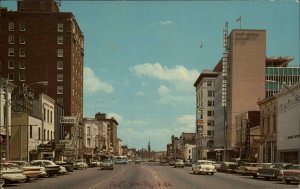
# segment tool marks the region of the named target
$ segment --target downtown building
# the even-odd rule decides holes
[[[270,162],[274,162],[276,158],[269,155],[269,157],[262,157],[272,153],[275,154],[276,142],[272,142],[272,150],[269,146],[270,142],[266,142],[266,137],[262,130],[262,126],[269,118],[263,118],[262,114],[261,105],[265,98],[273,98],[274,95],[279,92],[283,83],[293,84],[300,82],[299,67],[288,67],[288,63],[294,58],[288,57],[266,57],[266,30],[232,30],[231,34],[226,39],[226,50],[223,57],[214,68],[212,71],[219,73],[215,79],[214,108],[214,151],[218,160],[229,160],[233,158],[252,158],[258,161]],[[274,131],[279,126],[274,126]]]
[[[59,3],[53,0],[40,0],[36,1],[26,0],[18,1],[17,11],[12,11],[5,8],[0,9],[1,34],[0,39],[1,46],[0,53],[1,68],[0,72],[1,76],[18,86],[25,84],[30,85],[36,94],[43,92],[52,98],[59,104],[63,106],[65,115],[69,116],[82,115],[83,109],[83,68],[84,46],[84,37],[76,20],[73,14],[69,12],[59,12]],[[41,86],[33,83],[47,80],[48,86]]]
[[[44,93],[50,98],[54,100],[54,109],[52,113],[54,131],[49,130],[50,135],[57,145],[66,136],[71,136],[72,126],[69,124],[62,126],[59,120],[61,116],[78,116],[78,122],[82,119],[83,109],[83,68],[84,46],[84,36],[73,14],[69,12],[59,12],[60,2],[52,0],[18,0],[17,5],[17,11],[12,11],[3,7],[0,8],[0,42],[1,46],[0,51],[0,60],[1,64],[0,75],[16,86],[13,91],[11,96],[17,96],[24,93],[24,89],[29,89],[34,96],[30,96],[31,99],[23,99],[24,103],[15,106],[16,103],[12,101],[11,112],[27,112],[30,116],[34,116],[34,98],[39,98],[39,93]],[[48,112],[44,103],[37,116],[42,120],[41,123],[45,123],[45,116]],[[47,129],[45,135],[41,129],[39,138],[45,142],[47,142]],[[34,127],[31,133],[38,133],[34,130],[39,127]],[[47,82],[46,86],[41,85],[42,82]],[[79,140],[80,134],[75,139]],[[63,147],[60,153],[63,155]],[[31,147],[33,153],[35,149]],[[77,144],[82,143],[78,140]]]

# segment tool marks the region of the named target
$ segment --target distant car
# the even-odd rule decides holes
[[[136,159],[135,162],[135,164],[140,164],[141,162],[141,160],[140,159]]]
[[[34,160],[30,162],[31,164],[36,166],[45,167],[45,170],[47,174],[47,176],[53,176],[59,174],[60,169],[61,169],[59,165],[56,165],[53,161],[47,160]]]
[[[39,177],[43,177],[46,176],[46,172],[44,167],[35,166],[25,161],[7,161],[7,163],[12,163],[20,167],[24,171],[23,174],[28,178],[26,179],[30,181],[34,180]]]
[[[175,168],[179,167],[184,168],[184,163],[182,159],[176,159],[174,165]]]
[[[114,163],[112,159],[104,159],[100,164],[100,168],[101,170],[108,169],[113,170],[114,168]]]
[[[278,176],[278,178],[282,180],[288,184],[291,182],[298,182],[299,184],[300,180],[300,164],[296,164],[292,165],[286,169],[282,169],[280,172]]]
[[[239,173],[243,175],[248,176],[250,175],[251,176],[257,175],[257,172],[259,167],[259,163],[253,163],[243,162],[245,163],[241,163],[241,164],[237,169],[237,173]]]
[[[267,166],[263,166],[265,167],[261,168],[258,169],[257,178],[261,177],[266,179],[267,180],[274,179],[278,179],[278,177],[280,173],[280,171],[284,169],[288,169],[292,164],[288,163],[277,163]]]
[[[74,170],[73,163],[69,162],[61,161],[55,161],[55,164],[65,167],[68,172],[73,172]]]
[[[192,166],[192,170],[193,174],[197,174],[195,173],[202,174],[209,174],[214,175],[214,174],[216,171],[214,164],[213,166],[214,161],[206,160],[199,160],[194,164]]]
[[[90,167],[99,167],[100,165],[100,161],[96,160],[92,160],[90,163]]]
[[[238,167],[238,163],[234,162],[222,162],[218,170],[218,171],[222,172],[235,173],[236,173]]]
[[[24,171],[18,166],[14,164],[10,163],[1,163],[2,171],[2,175],[0,175],[0,177],[2,180],[4,185],[8,183],[20,182],[21,183],[26,181],[27,179],[26,175],[23,174]]]
[[[169,163],[170,166],[172,166],[176,163],[175,162],[174,160],[170,160]]]
[[[192,166],[192,162],[190,160],[186,160],[184,164],[186,165],[184,166]]]
[[[74,167],[74,168],[79,169],[84,169],[88,168],[88,165],[84,159],[79,159],[77,160],[73,163]]]

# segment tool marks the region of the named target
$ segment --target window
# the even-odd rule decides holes
[[[50,115],[50,123],[52,123],[53,116],[53,112],[51,110]]]
[[[39,141],[41,139],[40,134],[41,136],[41,130],[40,132],[41,128],[39,126],[38,131],[38,139]]]
[[[46,108],[44,106],[43,111],[43,119],[45,122],[46,118]]]
[[[26,42],[25,41],[25,37],[23,36],[19,36],[19,44],[25,44]]]
[[[47,139],[49,142],[49,130],[47,130]]]
[[[30,138],[32,138],[32,125],[30,125]]]
[[[87,135],[91,135],[91,128],[89,127],[87,127]]]
[[[14,35],[9,35],[8,38],[8,44],[14,44]]]
[[[8,56],[14,56],[14,48],[9,48],[8,51]]]
[[[19,57],[25,57],[26,56],[25,53],[25,48],[20,48],[19,51]]]
[[[47,110],[47,122],[49,122],[49,110]]]
[[[23,60],[19,61],[19,69],[25,69],[25,62],[26,61]]]
[[[10,69],[14,69],[14,60],[8,60],[8,68]]]
[[[214,120],[208,120],[207,123],[207,125],[213,127],[214,125]]]
[[[214,91],[208,91],[208,97],[214,97]]]
[[[19,81],[25,81],[25,73],[24,72],[20,72],[19,75]]]
[[[57,103],[61,105],[63,105],[63,98],[57,98]]]
[[[8,25],[8,30],[10,31],[14,31],[14,22],[9,22]]]
[[[63,36],[57,36],[57,44],[63,44]]]
[[[212,86],[212,81],[207,81],[207,86]]]
[[[26,31],[26,26],[25,22],[20,22],[19,25],[19,30],[22,31]]]
[[[57,57],[63,57],[63,49],[57,49]]]
[[[43,135],[42,139],[43,138],[44,141],[46,137],[46,130],[44,128]]]
[[[63,80],[63,74],[57,74],[57,80],[58,82],[62,82]]]
[[[8,73],[8,77],[9,81],[14,81],[14,73]]]
[[[209,100],[208,102],[208,106],[214,106],[214,101]]]
[[[59,32],[63,32],[63,24],[62,23],[58,23],[57,26],[57,31]]]
[[[207,115],[211,117],[214,116],[214,111],[210,111],[210,109],[207,113]]]
[[[91,141],[88,137],[87,142],[87,146],[90,146],[91,145]]]
[[[63,94],[63,86],[57,86],[57,94]]]
[[[57,69],[59,70],[63,70],[63,61],[57,61]]]
[[[276,133],[277,132],[277,128],[276,115],[273,115],[273,133]]]

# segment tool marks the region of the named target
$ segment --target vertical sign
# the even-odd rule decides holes
[[[225,107],[226,107],[227,91],[227,70],[228,52],[228,23],[227,21],[223,30],[223,47],[224,49],[222,61],[222,94],[222,106]]]

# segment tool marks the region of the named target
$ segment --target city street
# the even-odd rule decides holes
[[[282,188],[299,188],[298,184],[285,184],[280,181],[268,181],[261,179],[254,179],[251,177],[234,174],[220,173],[218,172],[214,175],[196,175],[192,174],[191,167],[178,168],[174,168],[170,166],[161,166],[156,163],[144,163],[138,164],[130,163],[126,165],[115,165],[115,170],[100,170],[97,168],[89,168],[85,170],[77,170],[65,176],[57,176],[50,178],[46,178],[38,179],[32,182],[5,186],[5,188],[16,189],[153,189],[200,189],[214,189],[218,188],[223,189],[237,189]]]

